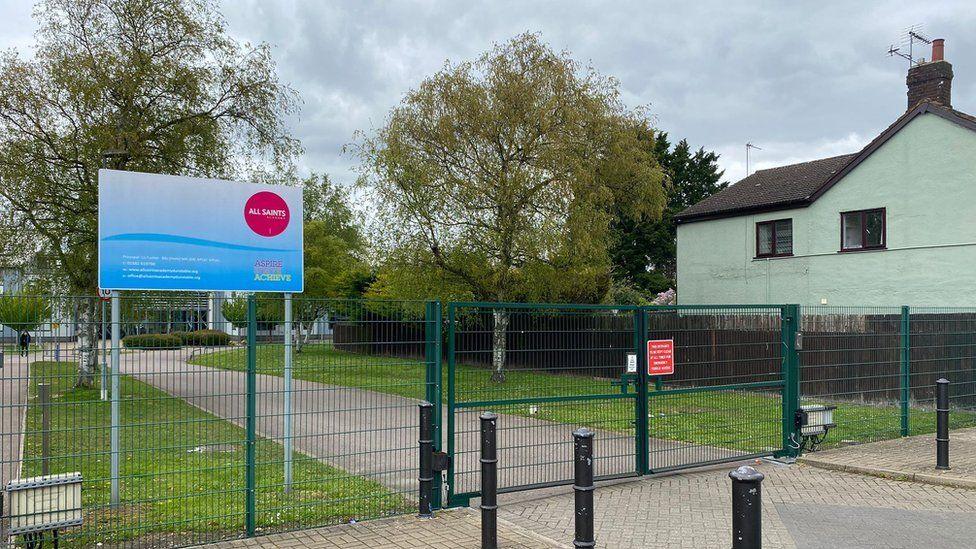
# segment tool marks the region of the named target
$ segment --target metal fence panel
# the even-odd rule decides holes
[[[288,344],[275,337],[257,343],[257,422],[260,435],[292,450],[291,461],[284,452],[257,459],[258,522],[265,531],[333,524],[416,511],[418,467],[418,403],[429,396],[429,386],[436,392],[436,379],[430,378],[426,339],[425,303],[377,302],[350,300],[333,301],[295,298],[293,331],[323,315],[333,320],[333,337]],[[290,373],[286,368],[286,352],[291,351]],[[282,475],[285,470],[292,471],[290,479]]]
[[[178,547],[276,531],[341,523],[412,511],[416,495],[417,402],[437,391],[438,344],[427,354],[424,347],[440,328],[436,319],[427,319],[424,303],[294,299],[293,341],[284,341],[284,299],[280,296],[262,296],[255,301],[255,321],[247,322],[246,300],[195,294],[126,294],[118,300],[120,319],[117,329],[125,344],[112,348],[109,308],[94,298],[39,297],[31,301],[41,312],[39,325],[26,326],[33,340],[23,353],[13,332],[0,342],[4,366],[0,373],[0,483],[46,473],[82,472],[84,525],[59,532],[62,546]],[[79,361],[88,356],[92,375],[79,379]],[[289,391],[284,377],[286,349],[291,351]],[[118,351],[118,370],[112,370],[112,351]],[[0,546],[9,541],[0,531]]]
[[[800,352],[801,365],[800,370],[802,403],[806,405],[815,404],[837,405],[833,419],[837,425],[828,435],[825,447],[897,437],[901,435],[902,345],[902,307],[859,307],[818,306],[802,308],[803,348]]]
[[[596,474],[604,479],[697,466],[751,456],[791,453],[794,411],[798,403],[837,405],[827,447],[935,431],[934,381],[943,376],[951,381],[952,428],[976,425],[976,310],[908,307],[688,306],[660,307],[467,303],[387,301],[291,299],[278,295],[229,297],[204,294],[126,293],[115,302],[120,322],[109,325],[111,306],[93,298],[0,296],[1,302],[24,312],[24,320],[0,333],[0,483],[47,473],[83,473],[83,525],[60,532],[64,546],[182,546],[283,530],[328,525],[415,511],[418,482],[418,402],[434,403],[435,447],[453,456],[447,487],[453,505],[478,494],[478,415],[487,409],[498,414],[499,487],[503,492],[572,482],[572,431],[585,425],[596,432]],[[649,379],[645,344],[648,339],[674,340],[675,374]],[[26,349],[19,348],[20,327],[32,336]],[[125,343],[111,345],[113,330]]]
[[[940,378],[949,379],[950,429],[976,426],[976,308],[947,308],[911,307],[908,325],[908,358],[910,362],[910,372],[907,378],[910,389],[908,393],[910,430],[912,434],[935,432],[935,381]]]
[[[748,456],[771,455],[783,450],[783,389],[785,385],[783,373],[782,308],[778,306],[746,307],[675,307],[647,308],[647,340],[674,340],[675,374],[652,378],[649,382],[647,423],[648,431],[649,470],[656,472],[738,459]]]
[[[33,338],[25,354],[19,351],[17,340],[3,342],[7,366],[3,371],[2,404],[3,481],[45,474],[81,472],[84,480],[82,495],[84,526],[60,532],[61,545],[70,547],[147,545],[173,546],[207,542],[240,536],[244,509],[244,431],[235,424],[243,417],[243,388],[223,383],[219,372],[201,369],[187,364],[197,348],[183,345],[178,335],[158,338],[156,334],[176,334],[207,328],[208,300],[203,296],[142,296],[120,298],[119,336],[142,338],[143,348],[111,347],[108,310],[97,298],[36,297],[44,309],[40,324],[23,326]],[[222,403],[223,418],[207,410],[218,402]],[[118,371],[110,369],[112,351],[118,351]],[[81,375],[80,363],[88,364],[90,373]],[[41,399],[42,393],[50,394],[48,403]]]
[[[827,447],[860,443],[935,432],[935,380],[943,376],[951,381],[952,428],[976,425],[976,310],[960,308],[816,306],[803,308],[803,345],[800,372],[803,404],[828,404],[837,406],[834,415],[835,426],[822,446]]]
[[[448,307],[448,444],[455,461],[449,475],[449,489],[455,504],[478,493],[478,417],[483,410],[498,413],[499,490],[504,491],[572,482],[572,431],[584,425],[595,431],[598,450],[595,466],[597,476],[604,478],[639,474],[636,463],[634,388],[625,376],[628,354],[636,353],[637,343],[634,330],[635,307],[453,303]]]

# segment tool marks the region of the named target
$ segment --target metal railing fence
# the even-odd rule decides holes
[[[943,376],[951,381],[952,428],[976,426],[976,309],[957,308],[816,306],[803,308],[799,377],[803,404],[823,404],[838,405],[833,415],[836,426],[823,446],[827,447],[873,441],[935,432],[935,380]]]
[[[789,451],[792,419],[795,400],[781,397],[788,378],[783,362],[785,337],[783,317],[793,309],[783,306],[683,306],[657,307],[472,303],[448,304],[448,364],[447,445],[455,463],[446,476],[451,504],[463,504],[478,495],[477,435],[479,414],[487,409],[499,414],[499,491],[505,492],[572,482],[571,432],[581,426],[593,430],[600,451],[594,465],[598,479],[638,475]],[[646,342],[659,339],[670,341],[673,350],[674,374],[649,377]]]
[[[795,305],[637,306],[326,300],[277,295],[144,294],[123,294],[110,304],[94,298],[0,295],[0,484],[45,474],[81,472],[84,525],[59,532],[65,547],[175,547],[414,512],[418,501],[418,401],[433,402],[435,451],[446,451],[451,463],[443,479],[435,478],[434,507],[462,504],[478,494],[478,415],[487,409],[498,414],[499,489],[503,492],[572,482],[572,431],[583,426],[594,431],[599,450],[594,472],[601,479],[646,474],[756,456],[795,454],[797,430],[793,419],[800,404],[836,405],[828,446],[935,432],[935,379],[951,380],[952,428],[976,426],[976,309],[901,307],[800,307]],[[648,374],[647,340],[673,341],[675,373],[656,377]],[[8,499],[0,525],[0,546],[23,541],[6,535],[11,523]],[[32,337],[25,350],[19,344],[24,330]]]
[[[793,415],[793,402],[784,393],[789,377],[784,365],[784,341],[794,337],[789,331],[791,324],[783,321],[790,309],[783,306],[728,306],[676,307],[646,309],[647,340],[674,340],[675,374],[651,378],[648,403],[649,471],[658,472],[782,452],[787,448],[792,426],[782,420]]]
[[[638,392],[626,388],[627,355],[635,353],[640,344],[635,328],[639,315],[636,307],[569,305],[450,303],[447,309],[447,448],[454,461],[447,475],[448,492],[453,502],[461,502],[478,493],[480,467],[478,461],[479,415],[489,409],[501,417],[498,429],[498,491],[564,484],[572,479],[572,430],[584,425],[596,429],[601,452],[595,463],[596,474],[602,478],[637,474],[634,458],[637,446],[634,401]]]
[[[7,336],[0,342],[3,364],[0,375],[0,483],[47,474],[82,472],[82,526],[59,531],[61,547],[179,547],[291,529],[338,524],[404,513],[416,507],[416,402],[436,394],[437,335],[436,308],[422,302],[290,299],[281,295],[252,298],[170,294],[125,294],[104,307],[97,298],[23,297],[24,317],[12,322],[4,308],[14,296],[0,296]],[[0,546],[21,544],[24,539],[6,535],[12,522],[7,501],[0,524]],[[22,351],[18,335],[25,330],[31,335],[31,343]],[[112,304],[118,308],[118,323],[111,323]],[[113,327],[120,340],[112,344]]]

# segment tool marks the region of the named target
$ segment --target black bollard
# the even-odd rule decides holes
[[[420,419],[420,427],[419,448],[420,452],[419,463],[419,485],[420,489],[418,517],[423,518],[429,518],[433,517],[432,508],[432,502],[434,478],[433,463],[433,436],[434,431],[433,424],[433,404],[422,401],[419,405]]]
[[[497,446],[496,429],[497,415],[491,412],[487,412],[480,415],[481,427],[481,523],[482,549],[497,549]]]
[[[742,466],[728,474],[732,481],[732,549],[761,549],[761,483],[765,476],[751,466]]]
[[[936,381],[937,389],[937,434],[936,438],[937,446],[937,462],[936,469],[941,470],[949,470],[949,381],[943,378]]]
[[[586,428],[581,428],[573,433],[574,441],[574,463],[575,529],[574,548],[590,548],[595,547],[594,525],[594,490],[593,451],[594,433]]]

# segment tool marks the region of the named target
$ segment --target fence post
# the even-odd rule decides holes
[[[442,390],[442,351],[441,342],[442,320],[442,310],[440,301],[427,301],[425,315],[425,344],[426,380],[426,401],[433,404],[432,429],[433,451],[440,451],[442,447],[442,413],[443,409]],[[442,508],[442,481],[441,472],[434,474],[432,507],[437,508]]]
[[[433,421],[433,415],[434,407],[432,403],[424,401],[419,404],[419,505],[418,514],[420,518],[429,518],[433,517],[432,508],[432,500],[434,481],[433,458],[433,438],[434,434]]]
[[[246,452],[245,475],[245,531],[247,537],[254,537],[256,528],[255,513],[256,513],[255,472],[256,413],[256,310],[256,298],[253,294],[248,297],[247,306],[247,363],[246,386],[246,439],[245,448]]]
[[[582,428],[573,432],[574,442],[574,504],[575,528],[574,547],[579,548],[595,547],[594,524],[594,494],[593,451],[594,433],[588,429]]]
[[[742,466],[728,474],[732,481],[732,549],[761,549],[761,483],[765,476],[751,466]]]
[[[634,335],[637,364],[635,411],[635,458],[636,471],[638,475],[646,474],[649,470],[649,432],[648,421],[649,407],[648,396],[647,349],[646,345],[647,333],[647,310],[641,306],[635,310],[634,327]]]
[[[447,505],[451,506],[457,504],[454,500],[455,442],[455,329],[456,314],[454,303],[448,303],[447,325],[448,327],[447,342],[448,347],[447,352],[448,369],[447,378],[447,415],[446,419],[447,429],[447,453],[449,458],[447,476],[447,490],[448,500]]]
[[[949,470],[949,381],[943,378],[936,381],[937,387],[937,402],[936,406],[937,414],[937,462],[936,469],[941,470]]]
[[[497,549],[497,446],[496,429],[497,415],[491,412],[485,412],[480,416],[481,442],[481,506],[481,529],[482,549]]]
[[[799,368],[800,362],[796,343],[800,320],[800,306],[796,304],[784,305],[781,310],[781,333],[783,357],[782,362],[782,375],[784,383],[782,391],[782,437],[783,455],[794,458],[798,453],[798,443],[795,439],[796,428],[795,415],[800,406],[800,392],[799,388],[800,380]]]
[[[901,392],[900,396],[901,412],[901,436],[905,437],[910,434],[910,411],[909,407],[910,397],[910,306],[902,306],[900,327],[901,339]]]

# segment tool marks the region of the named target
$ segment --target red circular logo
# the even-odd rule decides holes
[[[281,197],[271,191],[262,191],[253,195],[247,200],[244,210],[244,218],[250,229],[260,236],[271,237],[279,235],[287,228],[290,218],[290,212],[286,203]]]

